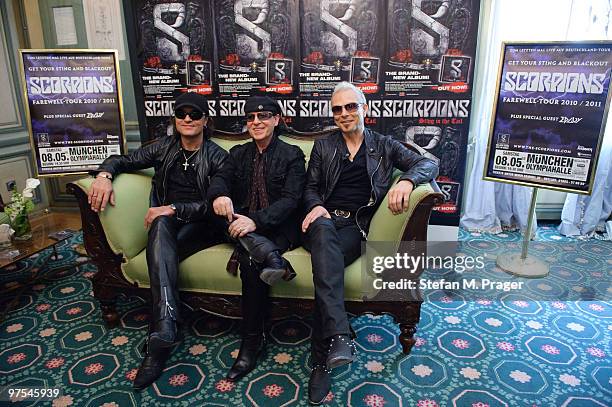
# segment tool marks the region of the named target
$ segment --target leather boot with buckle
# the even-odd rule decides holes
[[[142,390],[144,389],[153,383],[161,376],[171,352],[171,348],[162,348],[154,352],[152,351],[150,346],[145,345],[145,356],[139,368],[132,387],[137,390]]]
[[[226,376],[226,379],[233,382],[239,380],[255,368],[259,356],[263,353],[265,346],[265,336],[262,334],[258,334],[254,335],[248,335],[242,340],[238,356]]]

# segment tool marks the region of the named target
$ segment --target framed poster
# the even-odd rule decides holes
[[[612,70],[612,41],[587,42],[503,43],[495,106],[491,124],[483,179],[590,195],[597,164],[610,102],[610,82]]]
[[[84,173],[95,168],[110,155],[126,153],[124,121],[117,50],[49,50],[20,50],[20,60],[24,98],[27,102],[26,113],[31,146],[36,168],[37,176],[53,176]]]

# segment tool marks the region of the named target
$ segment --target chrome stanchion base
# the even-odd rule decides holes
[[[521,252],[510,252],[499,255],[496,262],[501,269],[508,273],[519,277],[532,278],[539,278],[547,276],[549,273],[549,264],[533,256],[529,255],[524,259],[521,259]]]

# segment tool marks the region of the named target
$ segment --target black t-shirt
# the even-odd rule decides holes
[[[194,152],[181,149],[175,161],[168,171],[165,183],[167,188],[166,200],[165,204],[170,204],[174,203],[198,201],[203,199],[197,184],[197,177],[194,164],[196,157],[190,157]],[[185,162],[185,156],[189,158],[187,168],[183,165]]]
[[[353,212],[365,205],[369,202],[371,194],[371,186],[367,171],[365,142],[362,143],[352,162],[347,158],[343,158],[340,177],[325,205],[329,212],[335,209],[347,210]]]

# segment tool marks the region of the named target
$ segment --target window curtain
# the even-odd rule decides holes
[[[460,225],[470,231],[498,233],[505,229],[520,229],[524,231],[527,227],[529,207],[533,188],[482,180],[484,170],[489,130],[498,76],[502,41],[543,41],[562,40],[568,37],[568,29],[574,8],[572,0],[490,0],[482,3],[476,67],[472,115],[468,151],[474,159],[468,167],[468,175],[463,214]],[[536,223],[534,219],[531,235],[535,233]]]
[[[600,153],[598,166],[591,195],[568,194],[562,211],[561,222],[558,229],[561,234],[581,238],[587,238],[594,237],[603,239],[612,240],[612,223],[609,219],[612,211],[612,114],[609,114],[604,139]],[[586,0],[574,2],[572,13],[573,17],[568,30],[568,39],[612,40],[612,0]],[[607,233],[602,236],[596,234],[606,230],[607,225]]]

